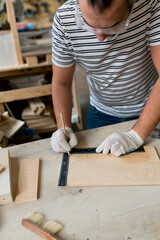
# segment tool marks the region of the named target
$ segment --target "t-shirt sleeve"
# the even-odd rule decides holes
[[[153,46],[160,45],[160,0],[152,0],[151,3],[151,13],[149,29],[149,37],[150,45]]]
[[[52,28],[52,62],[56,65],[60,67],[68,67],[72,66],[75,62],[73,57],[73,53],[71,44],[69,38],[66,33],[65,29],[62,23],[61,22],[57,12],[55,15]]]

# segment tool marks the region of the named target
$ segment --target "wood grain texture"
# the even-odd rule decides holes
[[[5,168],[3,172],[0,175],[0,205],[8,204],[9,203],[13,201],[12,196],[12,190],[11,173],[11,161],[8,149],[6,148],[1,150],[0,151],[0,165],[4,167]]]
[[[75,154],[71,155],[69,162],[69,169],[67,182],[67,186],[107,186],[130,185],[160,185],[160,161],[156,151],[153,146],[144,146],[145,152],[138,152],[127,154],[121,157],[117,157],[111,154],[106,155],[102,154]]]
[[[38,186],[39,168],[39,158],[35,158],[37,159],[31,159],[21,160],[20,165],[19,175],[18,182],[16,197],[16,202],[23,202],[28,201],[37,200]]]

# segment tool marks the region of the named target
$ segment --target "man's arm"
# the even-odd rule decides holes
[[[144,141],[153,130],[159,122],[160,120],[160,78],[159,78],[156,83],[150,95],[142,113],[139,119],[133,129],[134,130],[138,133]],[[152,58],[155,66],[160,76],[160,46],[152,46],[151,48]]]
[[[54,110],[57,122],[57,128],[62,128],[61,118],[60,117],[60,113],[62,113],[64,118],[65,126],[72,128],[71,127],[71,123],[72,103],[72,81],[75,68],[75,63],[73,66],[65,68],[59,67],[54,64],[53,65],[53,70],[52,89],[52,95]]]
[[[57,125],[58,130],[54,132],[53,133],[51,137],[51,145],[54,151],[57,152],[67,152],[71,150],[76,144],[77,146],[77,138],[75,134],[73,132],[71,128],[71,124],[72,104],[72,82],[75,65],[71,67],[63,68],[59,67],[54,64],[53,65],[53,72],[52,91],[52,95],[55,114],[56,115]],[[65,125],[65,132],[69,140],[67,141],[62,128],[63,128],[61,120],[60,114],[62,112]]]
[[[102,152],[104,153],[108,153],[110,149],[112,154],[116,154],[114,155],[119,156],[128,152],[135,150],[142,145],[144,141],[153,130],[159,122],[160,120],[160,78],[159,78],[156,83],[150,95],[142,113],[140,117],[135,125],[132,130],[128,131],[129,132],[114,133],[108,137],[100,144],[96,150],[98,152],[104,151]],[[155,47],[151,47],[151,49],[153,61],[158,72],[160,77],[160,46],[153,46]]]

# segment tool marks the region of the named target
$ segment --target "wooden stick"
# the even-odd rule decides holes
[[[25,219],[22,219],[22,225],[32,231],[44,238],[48,240],[60,240],[60,239],[54,236],[46,231],[42,228],[38,226],[37,225],[32,223],[29,221]]]
[[[68,138],[65,130],[65,126],[63,116],[61,112],[60,114],[61,120],[64,134],[65,136],[65,138],[68,144]],[[70,157],[70,152],[69,151],[67,152]]]

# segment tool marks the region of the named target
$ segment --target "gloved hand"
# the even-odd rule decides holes
[[[67,127],[65,127],[65,129],[68,139],[69,137],[69,141],[67,144],[67,141],[66,141],[64,133],[62,128],[60,129],[59,129],[52,134],[51,139],[51,145],[54,151],[57,152],[67,152],[71,150],[71,148],[73,148],[76,144],[77,146],[77,138],[75,134],[73,132],[71,128]]]
[[[139,148],[144,142],[142,138],[133,130],[131,130],[127,132],[114,133],[112,134],[108,137],[97,147],[96,152],[99,153],[102,151],[104,152],[102,153],[108,154],[110,150],[113,155],[119,156],[126,153],[130,152]]]

